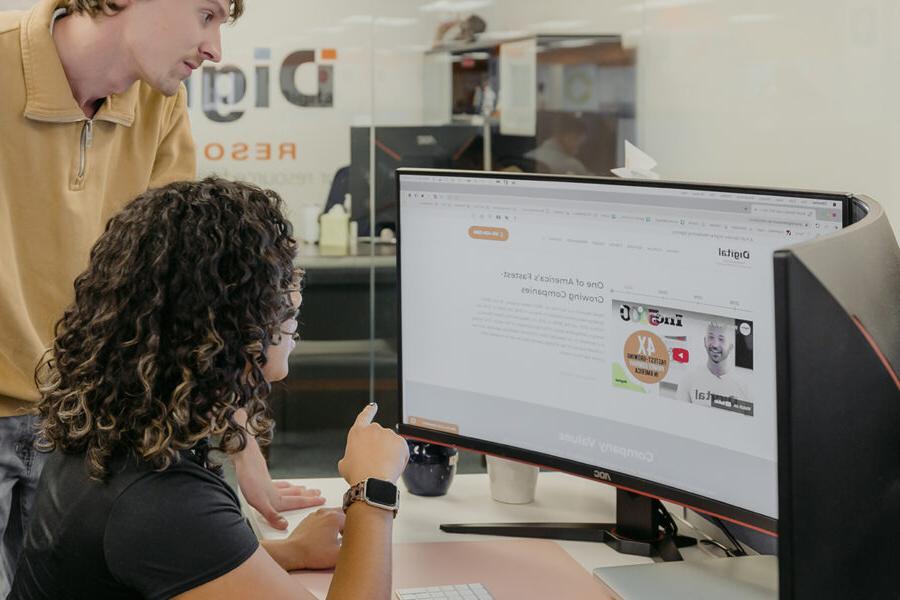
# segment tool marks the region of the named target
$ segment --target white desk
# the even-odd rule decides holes
[[[555,472],[541,472],[538,479],[535,502],[524,505],[509,505],[493,501],[490,496],[488,480],[485,474],[456,475],[447,495],[438,497],[422,497],[409,494],[400,481],[400,511],[394,524],[393,539],[394,543],[454,541],[483,541],[489,539],[511,539],[488,536],[444,533],[437,527],[442,523],[544,522],[615,522],[615,489],[610,486]],[[620,554],[605,544],[588,542],[558,541],[559,545],[589,573],[596,567],[652,563],[650,558]],[[286,536],[312,509],[284,513],[289,525],[285,532],[272,529],[255,510],[249,507],[241,495],[242,507],[260,539],[278,539]],[[340,506],[347,485],[341,477],[320,479],[292,480],[293,483],[320,489],[327,500],[326,506]],[[699,546],[681,550],[687,561],[715,556]],[[679,520],[679,529],[690,532],[690,526]]]
[[[533,522],[614,522],[616,493],[613,487],[556,472],[541,472],[538,479],[535,502],[524,505],[501,504],[491,499],[487,474],[457,475],[445,497],[425,497],[410,495],[400,481],[400,512],[394,524],[393,536],[395,556],[394,585],[411,580],[411,572],[423,578],[419,570],[431,568],[436,563],[421,554],[434,554],[444,544],[434,544],[435,551],[404,545],[411,543],[446,542],[476,542],[517,539],[441,532],[438,526],[443,523]],[[466,569],[451,574],[481,572],[487,575],[480,580],[495,585],[491,578],[497,571],[526,571],[516,590],[511,590],[509,581],[497,584],[496,591],[505,585],[504,594],[497,600],[560,597],[557,586],[548,592],[545,585],[554,580],[546,569],[551,568],[556,580],[571,584],[572,593],[563,595],[594,600],[621,600],[622,596],[589,577],[594,568],[652,564],[652,559],[618,553],[604,543],[557,541],[562,553],[553,546],[515,546],[515,561],[504,560],[511,547],[469,547],[458,551],[452,560],[460,562],[461,553],[470,559]],[[659,598],[661,589],[666,597],[694,600],[707,597],[770,600],[777,598],[777,561],[749,562],[744,559],[710,560],[718,557],[702,545],[680,549],[687,563],[668,563],[637,571],[615,572],[616,586],[628,598]],[[260,539],[283,539],[307,514],[319,508],[284,513],[290,525],[286,531],[273,530],[241,497],[242,507]],[[297,484],[320,489],[327,500],[326,506],[340,506],[347,484],[340,478],[291,480]],[[293,575],[319,598],[325,598],[330,582],[330,573],[303,572]],[[706,536],[678,517],[679,508],[667,505],[678,523],[679,531],[701,538]],[[409,587],[441,584],[430,580]],[[585,571],[585,575],[566,557],[566,553]],[[438,562],[439,577],[448,575]],[[545,589],[539,593],[535,588],[543,585]]]

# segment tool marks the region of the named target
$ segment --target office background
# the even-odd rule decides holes
[[[478,70],[483,50],[532,36],[570,36],[569,51],[594,34],[615,35],[626,59],[563,56],[529,87],[547,84],[535,92],[533,109],[575,114],[589,126],[613,115],[617,121],[616,148],[626,136],[658,161],[657,173],[668,179],[860,192],[879,199],[897,230],[900,219],[900,125],[900,3],[892,0],[599,0],[589,2],[526,0],[346,0],[325,4],[295,0],[249,0],[245,17],[223,32],[224,61],[189,80],[192,119],[202,175],[212,173],[252,181],[281,192],[299,233],[308,230],[327,200],[338,169],[352,164],[350,127],[439,125],[450,91],[446,78],[434,77],[434,62],[450,61],[460,82],[467,68]],[[274,474],[332,475],[349,415],[371,397],[380,401],[386,415],[396,406],[393,276],[390,247],[360,245],[356,257],[321,257],[314,246],[305,247],[299,261],[309,272],[303,335],[291,376],[272,398],[279,427],[272,453]],[[475,13],[487,24],[474,46],[451,43],[434,52],[435,33],[441,22]],[[0,10],[31,7],[33,0],[0,0]],[[488,68],[492,87],[502,79],[497,65]],[[509,106],[511,92],[499,88],[499,106]],[[615,80],[619,88],[610,94],[603,85]],[[609,76],[615,70],[631,70],[627,76]]]

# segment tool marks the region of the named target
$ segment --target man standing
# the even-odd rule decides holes
[[[34,367],[54,336],[53,327],[72,300],[74,279],[87,265],[89,251],[110,217],[137,194],[173,181],[196,178],[196,156],[186,108],[186,91],[181,82],[205,61],[218,62],[221,57],[220,27],[243,13],[243,0],[40,0],[30,11],[0,13],[0,243],[0,553],[0,597],[7,596],[44,457],[34,450],[34,418],[27,413],[40,394],[35,386]],[[315,491],[274,487],[255,441],[234,461],[245,496],[278,528],[287,527],[276,511],[323,503]]]

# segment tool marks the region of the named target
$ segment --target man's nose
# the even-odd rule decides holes
[[[203,43],[200,48],[201,57],[206,61],[217,63],[221,62],[221,36],[219,30],[216,29],[211,38]]]

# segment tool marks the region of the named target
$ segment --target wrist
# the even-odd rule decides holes
[[[353,502],[344,511],[348,518],[352,518],[356,520],[363,519],[376,519],[393,523],[395,517],[393,511],[386,510],[382,508],[370,505],[364,502]]]
[[[372,479],[377,479],[390,482],[396,484],[397,477],[393,477],[385,473],[369,473],[365,475],[356,477],[346,477],[345,480],[348,484],[352,486],[371,478]]]
[[[353,504],[364,504],[381,511],[387,511],[395,518],[399,508],[399,491],[396,485],[388,480],[370,477],[351,486],[343,496],[343,509],[346,513]]]
[[[263,540],[261,543],[269,555],[286,571],[302,570],[306,564],[306,551],[302,544],[290,538],[276,540]]]

